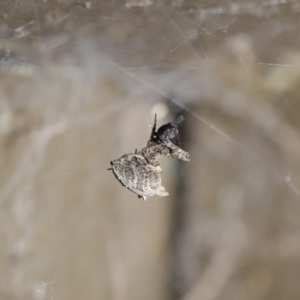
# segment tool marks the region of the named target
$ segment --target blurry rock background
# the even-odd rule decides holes
[[[0,299],[123,300],[300,300],[300,84],[300,41],[299,28],[300,6],[298,1],[265,1],[131,0],[125,1],[1,0],[0,8]],[[154,113],[158,114],[158,125],[175,120],[180,113],[186,116],[186,123],[180,128],[182,148],[190,152],[193,160],[188,164],[161,158],[163,182],[171,196],[163,198],[150,198],[145,202],[119,184],[108,168],[111,160],[145,146],[153,123]]]

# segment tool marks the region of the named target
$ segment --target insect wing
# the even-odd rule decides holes
[[[160,166],[154,166],[148,163],[144,157],[140,155],[136,154],[127,154],[118,159],[111,162],[113,171],[114,174],[121,184],[138,195],[144,198],[151,196],[167,196],[168,194],[166,190],[161,185],[161,170]]]

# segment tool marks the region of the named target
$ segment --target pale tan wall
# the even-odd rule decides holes
[[[85,3],[83,7],[65,2],[35,2],[40,32],[32,4],[6,2],[0,3],[1,11],[6,11],[0,28],[2,56],[0,66],[0,299],[44,299],[163,300],[167,299],[202,300],[298,300],[300,296],[299,282],[300,278],[299,201],[300,197],[299,124],[299,51],[297,43],[299,9],[296,4],[266,5],[241,3],[237,6],[221,1],[211,8],[225,9],[217,13],[210,9],[211,2],[175,1],[136,8],[133,1],[122,1]],[[163,184],[171,194],[167,198],[150,198],[145,202],[120,185],[108,169],[111,160],[144,147],[149,136],[155,111],[160,124],[175,120],[176,114],[183,113],[187,120],[181,129],[183,149],[190,152],[193,160],[189,164],[161,159]]]

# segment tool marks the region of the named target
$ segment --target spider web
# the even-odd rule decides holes
[[[300,197],[299,130],[299,22],[300,6],[298,1],[207,1],[185,0],[69,1],[5,0],[0,2],[0,144],[1,148],[0,201],[0,235],[4,246],[0,253],[0,262],[3,267],[0,286],[0,299],[221,299],[298,299],[300,295],[298,284],[300,278],[299,201]],[[169,200],[155,199],[142,203],[131,193],[120,186],[106,170],[111,160],[144,147],[156,112],[160,125],[174,120],[182,113],[187,120],[181,129],[182,148],[191,153],[192,161],[189,165],[162,161],[163,177],[170,195]]]

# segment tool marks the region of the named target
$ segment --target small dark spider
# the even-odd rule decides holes
[[[174,122],[170,122],[164,125],[162,125],[156,132],[156,115],[155,113],[155,118],[154,125],[152,129],[152,131],[150,139],[151,141],[164,144],[168,141],[170,141],[175,145],[179,147],[180,145],[180,141],[178,129],[178,125],[182,124],[185,120],[183,116],[180,116],[177,121],[176,124]]]
[[[120,158],[110,162],[112,168],[110,168],[115,176],[120,182],[124,186],[138,195],[138,197],[146,200],[147,197],[152,196],[159,196],[161,197],[169,195],[165,189],[161,184],[161,176],[162,170],[157,160],[162,155],[171,158],[176,158],[190,162],[190,154],[179,148],[179,134],[177,127],[174,123],[168,123],[162,126],[156,132],[156,114],[150,138],[147,143],[147,146],[138,152],[126,154]],[[179,124],[184,120],[181,116],[176,123]]]
[[[179,133],[177,127],[180,124],[184,121],[184,117],[180,116],[177,121],[177,126],[172,122],[162,125],[156,132],[156,113],[155,116],[154,123],[150,137],[147,143],[147,147],[144,148],[140,151],[144,156],[151,163],[157,163],[157,158],[161,155],[167,156],[172,159],[175,158],[180,159],[184,161],[190,161],[190,155],[179,147],[180,141],[179,137]]]

